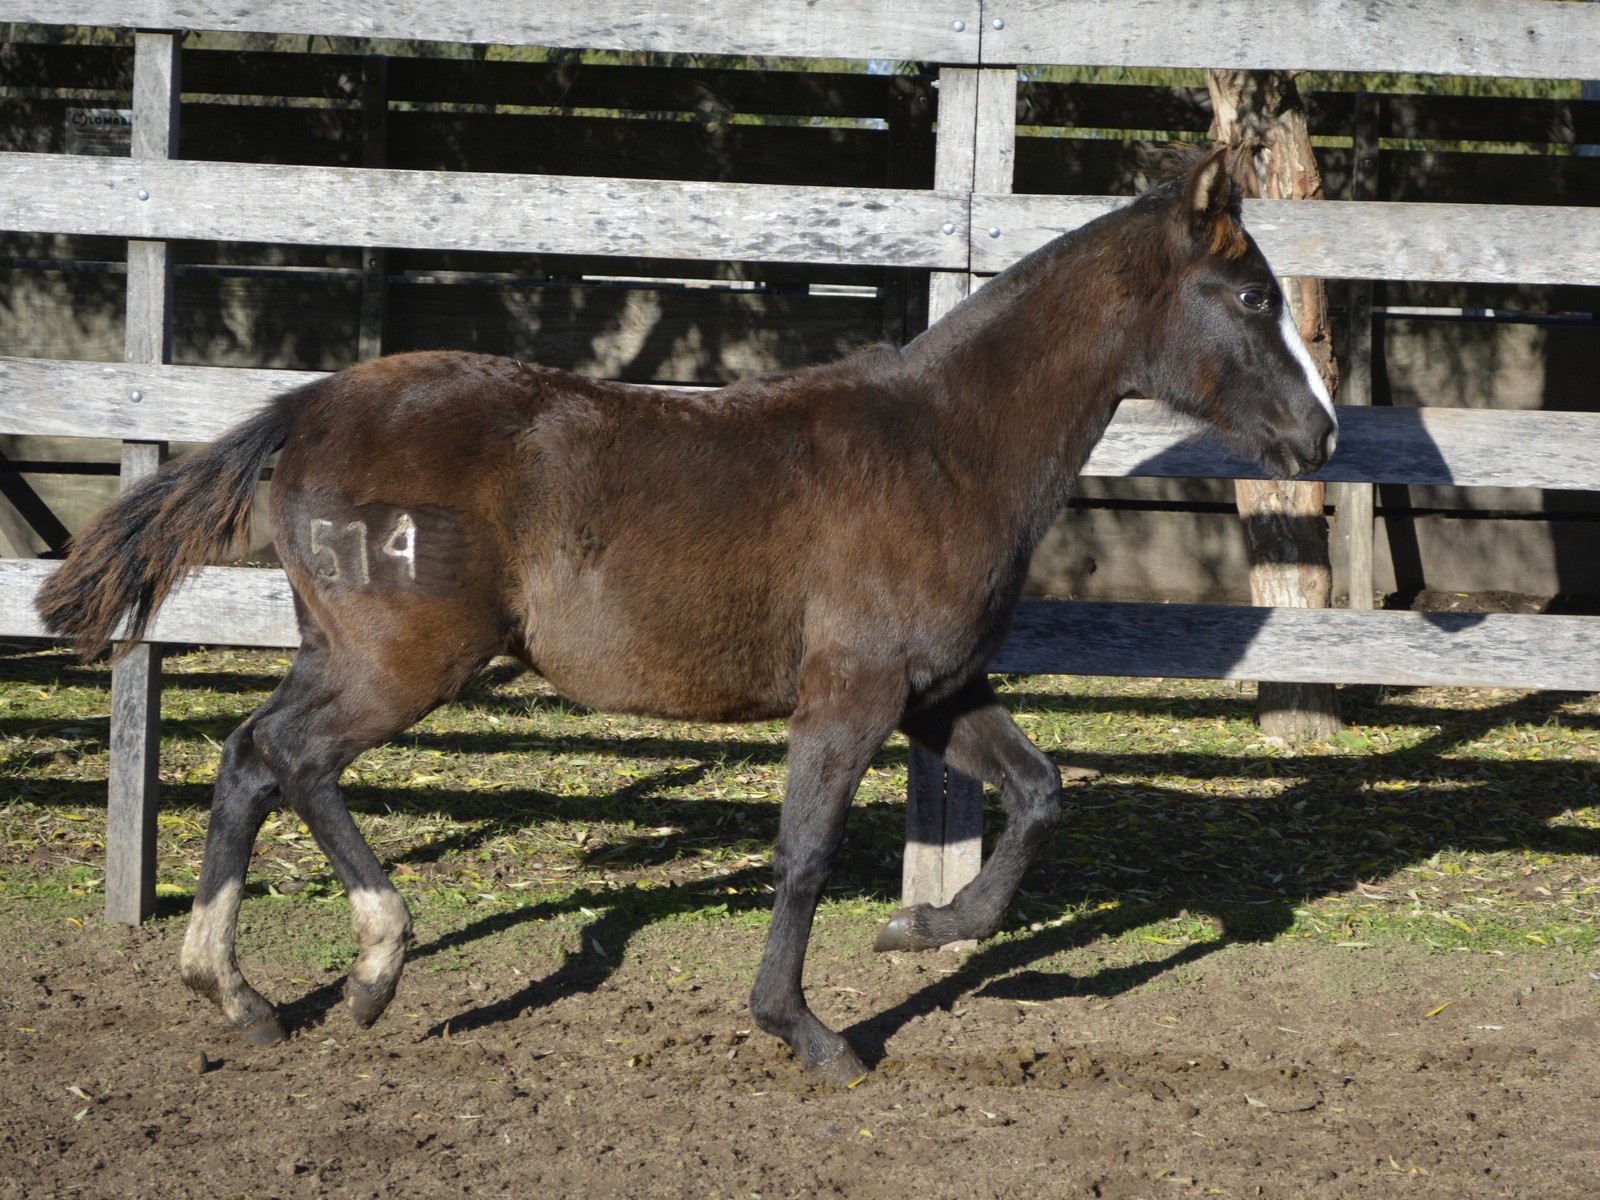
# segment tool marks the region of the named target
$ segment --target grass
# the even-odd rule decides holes
[[[1570,954],[1592,965],[1600,946],[1600,695],[1430,689],[1344,689],[1347,730],[1330,744],[1293,749],[1263,739],[1252,718],[1253,688],[1233,683],[1028,677],[1001,681],[1017,720],[1056,761],[1096,767],[1099,777],[1068,792],[1067,817],[1025,882],[997,947],[1029,941],[1048,955],[1092,946],[1127,962],[1225,938],[1310,940],[1353,950],[1400,938],[1450,952]],[[641,925],[735,922],[762,929],[770,911],[770,850],[784,778],[782,725],[694,726],[584,712],[507,666],[491,667],[465,698],[356,762],[344,779],[350,805],[422,924],[444,932],[423,969],[446,971],[470,960],[474,938],[526,921],[547,922],[579,952],[623,946]],[[103,876],[109,671],[50,649],[0,646],[0,903],[24,903],[33,914],[82,923],[98,912]],[[194,890],[220,742],[270,690],[289,663],[281,654],[233,650],[189,652],[167,660],[157,852],[161,918],[180,919]],[[340,969],[350,956],[346,906],[323,857],[293,813],[275,813],[258,836],[245,934],[283,941],[290,953],[322,969]],[[822,920],[875,921],[892,911],[898,886],[906,776],[905,745],[891,741],[864,780]]]

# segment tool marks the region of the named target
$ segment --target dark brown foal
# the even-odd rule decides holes
[[[694,720],[789,718],[789,771],[774,860],[776,895],[770,935],[750,1004],[754,1018],[824,1079],[848,1083],[865,1069],[852,1049],[807,1008],[800,981],[811,923],[844,831],[847,807],[875,751],[895,728],[999,791],[1008,822],[981,874],[946,907],[903,910],[879,935],[878,948],[920,949],[995,932],[1026,868],[1059,818],[1060,774],[999,706],[984,669],[1006,634],[1030,556],[1123,396],[1149,394],[1208,425],[1275,476],[1315,470],[1332,453],[1337,423],[1269,267],[1246,232],[1219,152],[1119,211],[1058,239],[996,278],[904,350],[880,346],[839,362],[698,395],[603,383],[506,359],[447,353],[405,355],[363,364],[284,396],[255,418],[133,488],[87,526],[39,599],[47,625],[96,655],[116,636],[132,639],[187,570],[222,556],[244,520],[262,464],[281,447],[272,490],[275,539],[295,594],[303,644],[288,677],[226,744],[181,972],[253,1042],[284,1036],[274,1008],[243,979],[234,956],[235,927],[252,841],[267,812],[286,802],[308,825],[348,891],[360,952],[346,983],[351,1014],[362,1025],[377,1019],[394,994],[411,930],[408,912],[344,806],[337,779],[354,757],[457,695],[492,656],[513,654],[568,696],[592,707]]]

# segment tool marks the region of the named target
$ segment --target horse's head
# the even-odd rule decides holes
[[[1134,207],[1148,214],[1151,253],[1165,260],[1152,276],[1163,293],[1152,298],[1140,389],[1180,412],[1206,421],[1237,449],[1275,477],[1286,478],[1316,470],[1332,455],[1337,437],[1337,418],[1329,395],[1288,310],[1285,296],[1264,256],[1239,221],[1240,201],[1221,147],[1199,158],[1186,174],[1147,192]]]

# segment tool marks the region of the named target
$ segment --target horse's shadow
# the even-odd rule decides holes
[[[1080,924],[1053,928],[973,953],[953,971],[890,1008],[867,1017],[843,1031],[865,1062],[874,1066],[888,1056],[888,1043],[906,1024],[936,1012],[952,1010],[963,996],[1040,1002],[1071,997],[1112,997],[1133,991],[1165,973],[1200,960],[1231,943],[1249,939],[1225,936],[1215,941],[1191,942],[1164,959],[1104,967],[1088,977],[1069,972],[1029,970],[1026,965],[1115,936],[1144,921],[1114,923],[1091,919]]]
[[[869,1065],[884,1059],[888,1041],[908,1022],[941,1009],[951,1009],[963,994],[1038,1000],[1075,996],[1113,996],[1137,988],[1163,973],[1198,959],[1232,942],[1261,939],[1288,925],[1288,905],[1279,912],[1262,913],[1245,934],[1225,934],[1219,940],[1189,944],[1166,959],[1105,968],[1087,977],[1062,972],[1025,970],[1028,964],[1117,935],[1160,919],[1148,906],[1118,913],[1095,913],[1082,920],[1011,938],[968,955],[955,971],[922,988],[896,1006],[875,1014],[845,1031]],[[530,982],[511,995],[452,1015],[428,1028],[423,1036],[459,1035],[517,1019],[528,1012],[600,988],[621,963],[624,951],[639,930],[669,915],[685,915],[726,899],[730,914],[766,906],[761,897],[728,895],[767,880],[766,868],[753,868],[718,877],[711,885],[676,888],[676,898],[664,904],[653,898],[647,912],[628,902],[626,888],[610,895],[623,900],[592,919],[579,933],[582,945],[605,947],[605,952],[570,954],[552,974]],[[418,946],[412,957],[425,959],[530,922],[577,910],[580,905],[561,902],[500,914]]]
[[[1238,821],[1214,847],[1212,869],[1188,881],[1180,868],[1152,867],[1152,844],[1144,836],[1145,823],[1160,826],[1165,845],[1191,844],[1212,834],[1188,792],[1148,785],[1137,790],[1138,810],[1149,822],[1127,819],[1128,783],[1076,784],[1068,793],[1066,819],[1027,879],[1024,894],[1051,893],[1053,904],[1085,912],[1076,918],[1012,934],[971,954],[950,972],[891,1007],[860,1020],[845,1032],[867,1062],[882,1061],[892,1040],[910,1020],[953,1006],[964,994],[1045,1001],[1075,996],[1115,997],[1239,942],[1271,940],[1294,924],[1296,908],[1308,898],[1348,891],[1359,879],[1382,878],[1444,850],[1503,850],[1514,844],[1545,852],[1600,854],[1600,833],[1547,823],[1580,798],[1561,794],[1562,762],[1462,760],[1452,752],[1511,719],[1529,725],[1551,718],[1567,697],[1549,692],[1446,719],[1417,746],[1368,754],[1372,776],[1406,783],[1402,805],[1375,798],[1357,786],[1331,790],[1329,760],[1321,755],[1273,759],[1272,770],[1296,781],[1270,801],[1250,801],[1270,810],[1261,822]],[[730,914],[765,907],[769,867],[750,868],[669,889],[624,887],[493,915],[419,945],[414,960],[438,955],[531,921],[607,906],[579,931],[583,953],[570,954],[554,972],[519,989],[516,993],[452,1015],[424,1036],[454,1035],[511,1021],[531,1010],[600,988],[618,967],[635,935],[650,924],[725,903]],[[1170,956],[1126,965],[1101,966],[1090,974],[1036,963],[1191,911],[1220,918],[1219,937],[1178,947]],[[1237,759],[1185,753],[1151,756],[1166,772],[1198,779],[1240,773]],[[845,894],[871,894],[883,866],[858,857],[836,876]],[[1127,774],[1130,764],[1119,756],[1062,751],[1077,762]],[[1515,776],[1523,791],[1549,800],[1506,808],[1495,782],[1510,783]],[[1072,881],[1080,873],[1072,861],[1090,843],[1098,857],[1096,886]],[[1108,906],[1120,869],[1138,878],[1138,899]],[[1286,839],[1263,827],[1274,815],[1294,814],[1295,836]],[[1103,707],[1103,700],[1030,698],[1030,704]],[[1551,786],[1525,788],[1528,773],[1550,773]],[[1358,703],[1382,708],[1382,694],[1352,692]],[[660,779],[636,781],[643,790],[662,783]],[[1161,707],[1160,699],[1124,701]]]
[[[409,957],[423,960],[520,925],[584,909],[589,902],[610,904],[579,931],[583,952],[569,953],[554,973],[530,982],[511,995],[462,1012],[429,1028],[424,1036],[464,1033],[519,1018],[525,1012],[600,988],[621,963],[626,949],[638,931],[668,916],[685,917],[715,904],[730,914],[766,906],[764,899],[746,892],[769,879],[767,868],[744,868],[699,884],[682,885],[668,889],[651,889],[646,893],[632,887],[610,891],[602,900],[587,894],[564,901],[535,905],[487,918],[417,947]]]
[[[1515,697],[1477,711],[1389,709],[1389,699],[1406,690],[1355,687],[1341,691],[1355,731],[1392,724],[1437,726],[1418,746],[1368,751],[1369,777],[1403,784],[1384,798],[1354,783],[1331,788],[1329,761],[1320,754],[1274,757],[1272,772],[1297,781],[1269,801],[1250,799],[1243,814],[1224,817],[1219,838],[1200,826],[1192,793],[1125,782],[1128,775],[1181,775],[1193,780],[1239,775],[1239,759],[1180,751],[1131,758],[1078,746],[1048,746],[1058,756],[1125,779],[1076,785],[1068,792],[1065,820],[1024,881],[1021,907],[1085,914],[991,942],[892,1007],[862,1019],[847,1032],[865,1059],[875,1062],[905,1023],[974,994],[1037,1000],[1122,994],[1230,944],[1273,938],[1289,927],[1305,898],[1348,892],[1357,880],[1381,878],[1449,849],[1495,851],[1519,846],[1550,854],[1600,854],[1600,833],[1550,819],[1592,801],[1570,794],[1571,763],[1457,756],[1455,750],[1510,722],[1534,727],[1552,718],[1569,697],[1558,692]],[[448,1026],[458,1032],[507,1022],[532,1009],[603,987],[638,932],[656,922],[725,904],[730,915],[768,907],[769,868],[759,866],[666,889],[621,888],[488,915],[414,947],[410,958],[423,961],[535,920],[598,909],[581,933],[582,945],[607,951],[569,955],[555,970],[511,995],[453,1015]],[[724,836],[748,806],[707,799],[663,799],[661,792],[693,785],[718,758],[776,759],[782,747],[739,740],[712,742],[587,738],[562,749],[692,759],[591,797],[501,796],[493,821],[534,820],[554,806],[566,818],[649,803],[657,822],[684,830],[664,846],[654,837],[606,847],[607,866],[648,868],[676,855],[678,842]],[[1074,973],[1051,961],[1070,951],[1181,915],[1184,910],[1221,917],[1224,933],[1150,961]],[[1038,713],[1234,718],[1244,715],[1248,701],[1027,694],[1027,679],[1017,679],[1010,703]],[[880,897],[897,870],[882,860],[899,814],[888,805],[852,814],[856,845],[846,847],[831,895]],[[284,1006],[291,1027],[320,1026],[339,1001],[340,984],[315,988]],[[481,829],[410,851],[390,867],[469,848]],[[1194,873],[1162,850],[1212,839],[1212,863]],[[489,709],[504,705],[495,692],[510,670],[488,674],[467,700]],[[429,800],[460,817],[485,816],[472,796],[444,793]],[[739,833],[770,841],[777,806],[762,806]],[[1292,812],[1296,836],[1279,839],[1261,833]],[[176,916],[184,901],[162,896],[157,913]],[[204,805],[203,787],[183,785],[173,789]],[[1592,716],[1564,714],[1566,724],[1596,724]],[[457,735],[425,735],[456,747]],[[504,750],[503,735],[482,738]]]

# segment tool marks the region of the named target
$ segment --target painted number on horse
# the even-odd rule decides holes
[[[321,580],[364,587],[371,584],[375,571],[391,561],[396,572],[405,582],[414,583],[417,578],[417,524],[409,513],[401,512],[377,543],[377,557],[374,561],[367,523],[359,519],[341,523],[324,518],[310,518],[309,523],[309,542],[315,575]]]
[[[359,503],[335,488],[306,488],[289,485],[282,490],[278,519],[290,535],[279,547],[287,565],[299,566],[316,586],[329,591],[397,589],[435,596],[459,594],[473,570],[479,540],[465,527],[459,512],[445,506],[425,504],[398,505],[376,500]]]

